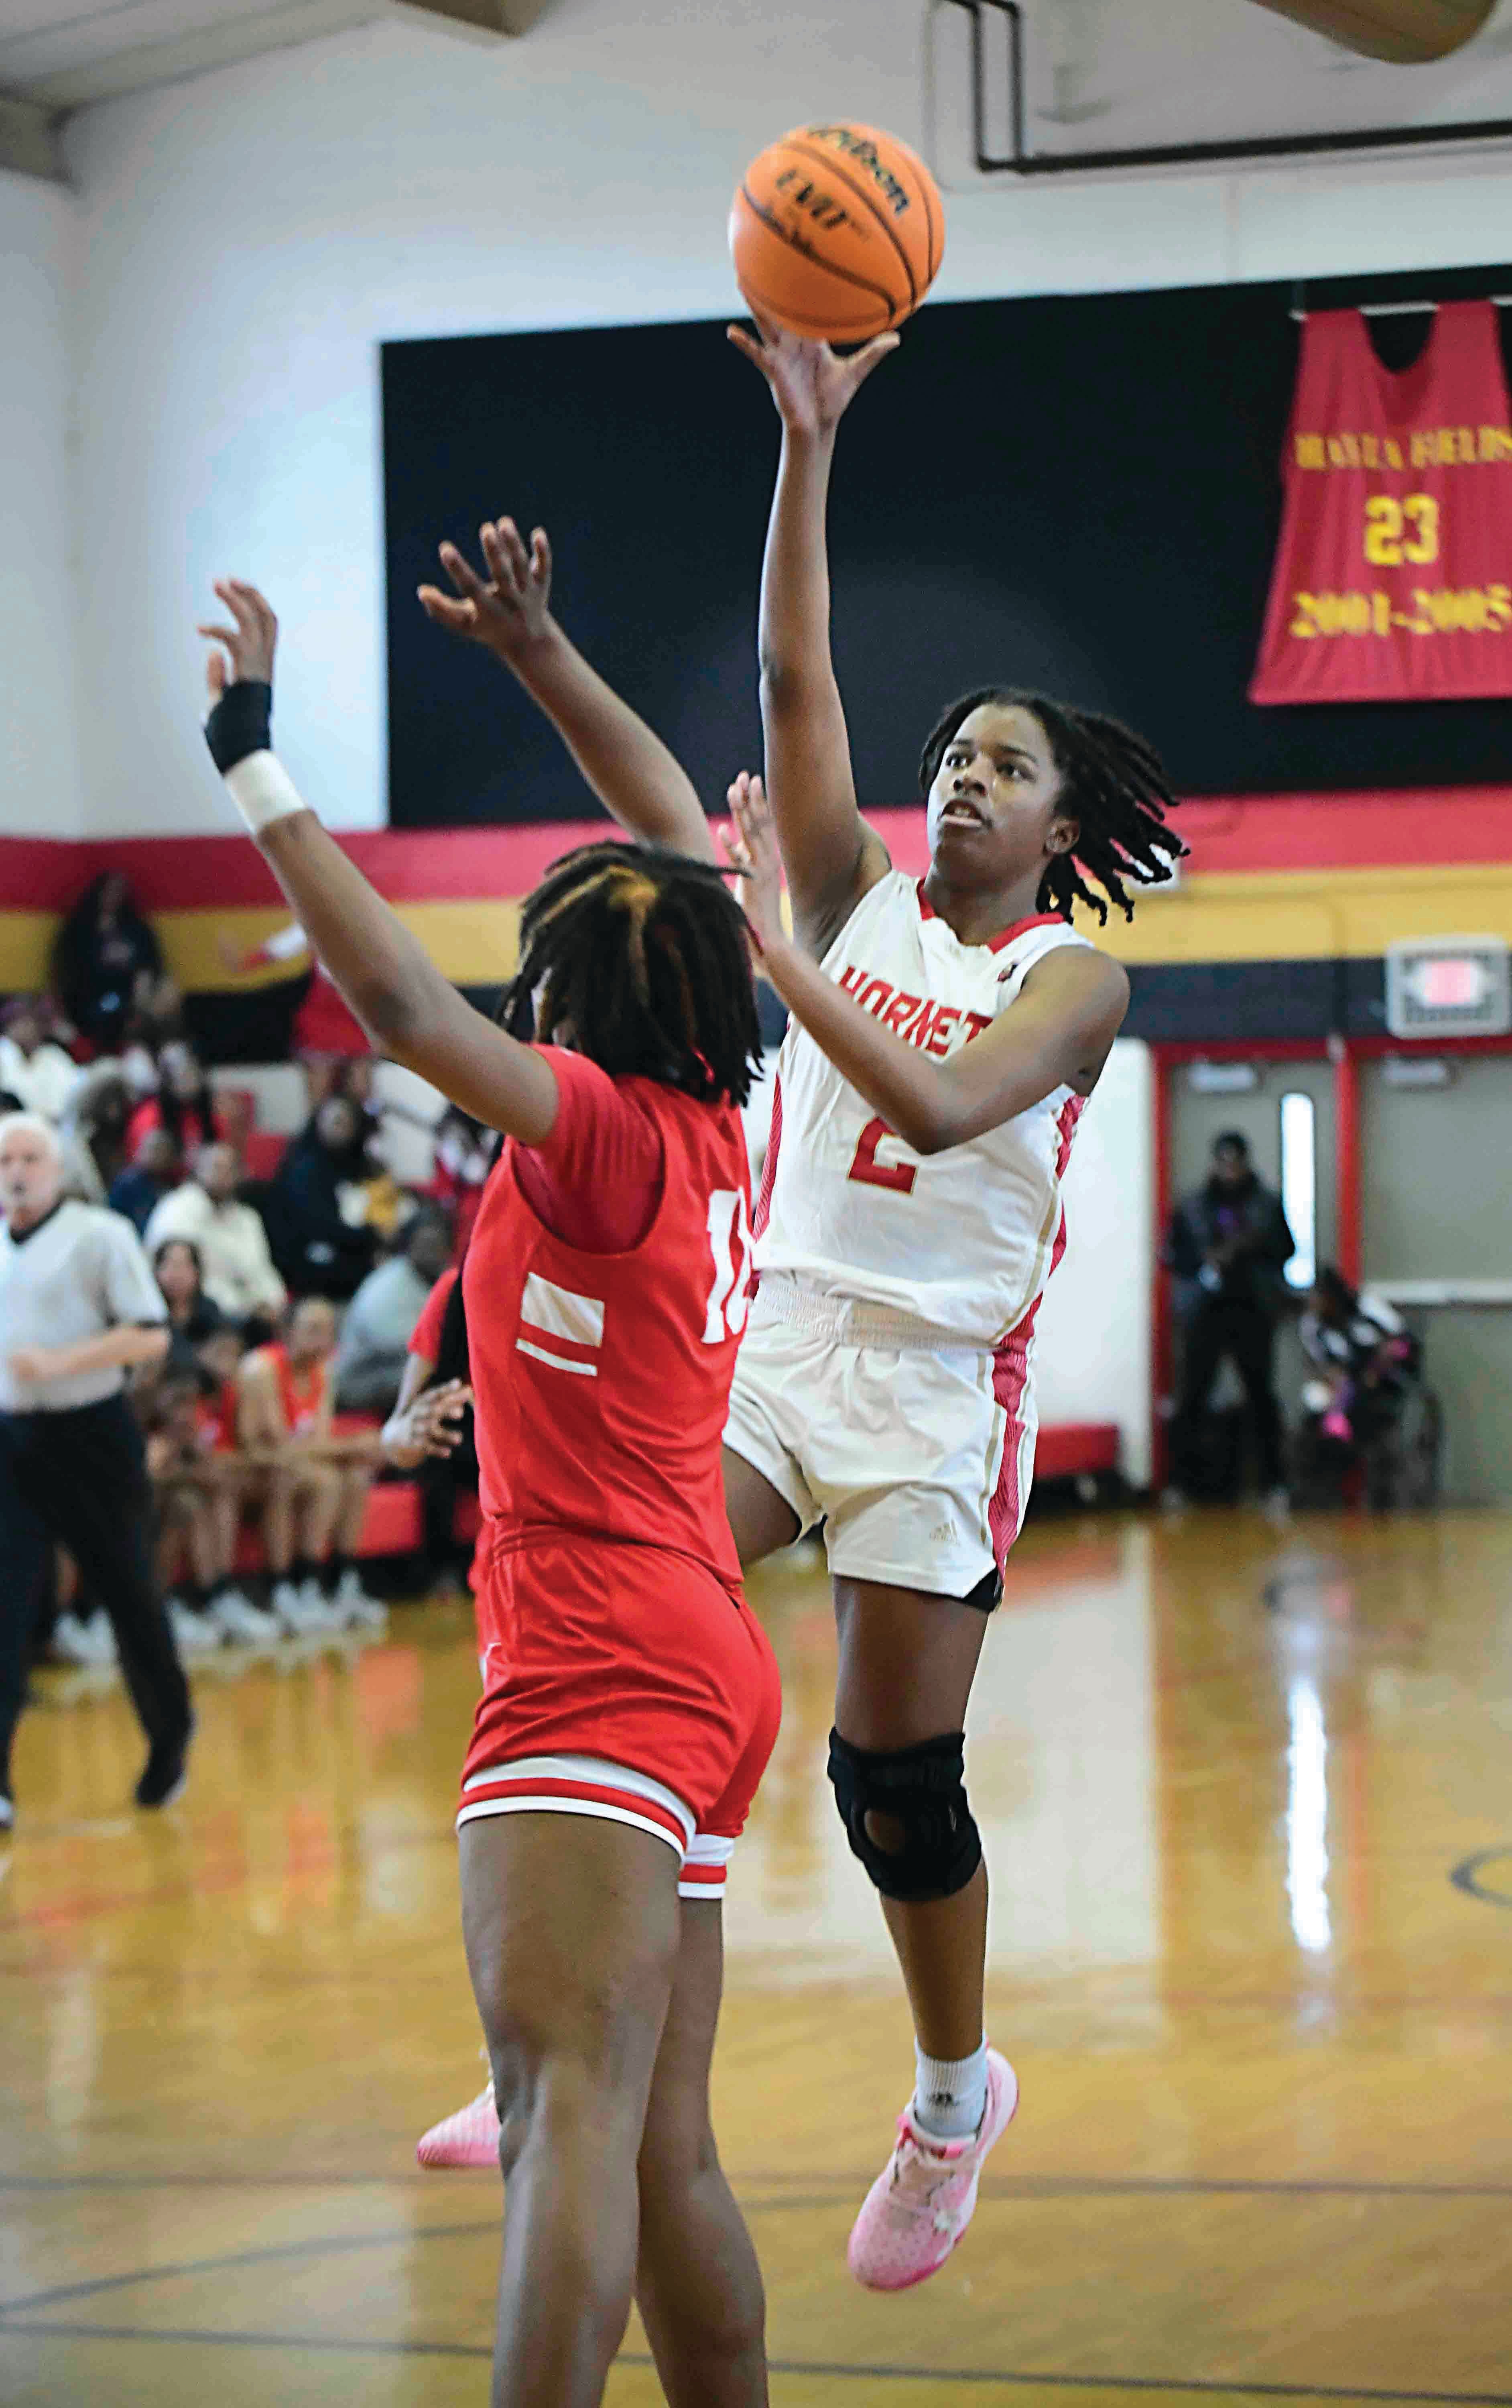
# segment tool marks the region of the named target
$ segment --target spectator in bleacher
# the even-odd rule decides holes
[[[447,1266],[451,1253],[451,1232],[445,1214],[424,1206],[415,1211],[402,1234],[399,1248],[370,1273],[358,1289],[344,1317],[335,1365],[337,1408],[349,1412],[373,1412],[386,1418],[394,1409],[404,1373],[410,1339],[435,1283]]]
[[[156,1515],[156,1568],[176,1642],[185,1657],[215,1651],[229,1634],[219,1618],[220,1604],[235,1591],[232,1574],[239,1525],[240,1496],[234,1457],[216,1453],[214,1425],[205,1418],[207,1379],[193,1360],[171,1365],[158,1383],[145,1448]],[[270,1636],[276,1627],[271,1616],[264,1616]]]
[[[69,1021],[96,1054],[118,1050],[133,1014],[148,1005],[164,972],[163,953],[153,931],[135,906],[127,881],[121,871],[107,871],[93,880],[65,918],[53,943],[51,985]]]
[[[224,1316],[205,1289],[200,1250],[193,1240],[180,1237],[164,1239],[151,1253],[152,1268],[168,1311],[172,1336],[172,1354],[181,1361],[186,1357],[193,1359],[199,1346],[223,1324]]]
[[[239,1161],[231,1146],[219,1141],[203,1146],[196,1159],[193,1177],[164,1197],[148,1224],[145,1240],[153,1256],[168,1239],[188,1238],[199,1252],[205,1293],[225,1317],[259,1335],[269,1329],[284,1308],[287,1292],[271,1257],[267,1230],[254,1207],[238,1199]]]
[[[467,1378],[465,1330],[454,1294],[461,1271],[451,1264],[438,1277],[410,1339],[403,1380],[395,1405],[381,1433],[384,1459],[392,1469],[414,1473],[421,1488],[422,1508],[422,1552],[434,1596],[464,1593],[464,1576],[472,1550],[456,1541],[455,1521],[459,1498],[478,1493],[478,1471],[472,1419],[473,1394]]]
[[[353,1296],[374,1263],[378,1236],[368,1218],[368,1183],[374,1170],[367,1153],[367,1136],[360,1108],[343,1094],[327,1096],[289,1148],[268,1193],[269,1234],[276,1261],[292,1293],[345,1301]]]
[[[164,1046],[160,1058],[160,1078],[157,1092],[145,1097],[136,1107],[128,1125],[126,1140],[129,1154],[150,1129],[163,1128],[170,1136],[178,1164],[186,1167],[218,1134],[217,1117],[208,1080],[192,1046],[177,1040]]]
[[[328,1300],[312,1295],[289,1306],[279,1340],[245,1356],[239,1370],[238,1442],[257,1466],[249,1474],[249,1500],[259,1514],[271,1584],[271,1605],[282,1627],[292,1635],[324,1634],[351,1626],[382,1627],[384,1609],[365,1594],[354,1560],[378,1452],[376,1434],[342,1439],[333,1433],[336,1315]]]
[[[34,1111],[54,1123],[60,1121],[80,1076],[78,1067],[49,1033],[49,1014],[40,997],[18,996],[0,1015],[0,1086],[16,1098],[17,1108]]]
[[[498,1132],[489,1130],[455,1105],[449,1105],[435,1125],[433,1138],[434,1168],[430,1193],[452,1214],[457,1257],[464,1252],[481,1202],[483,1189],[501,1144]]]
[[[109,1186],[108,1206],[131,1221],[139,1235],[143,1235],[158,1203],[178,1184],[177,1154],[173,1142],[165,1129],[148,1129],[136,1143],[130,1165],[120,1172]]]
[[[107,1060],[85,1071],[70,1096],[60,1128],[66,1194],[81,1201],[105,1205],[110,1187],[127,1163],[126,1131],[134,1105],[133,1094],[116,1063]]]

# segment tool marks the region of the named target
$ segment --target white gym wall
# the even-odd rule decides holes
[[[7,458],[0,646],[11,688],[3,824],[13,832],[68,833],[75,812],[93,834],[181,832],[217,827],[219,802],[195,731],[200,652],[192,632],[213,572],[238,567],[264,581],[285,613],[292,662],[280,700],[280,745],[334,824],[380,825],[385,794],[378,346],[385,337],[684,318],[735,308],[722,232],[730,190],[743,161],[783,126],[821,110],[863,115],[926,143],[925,10],[914,0],[833,0],[825,9],[696,10],[666,0],[564,0],[526,39],[491,47],[406,22],[375,26],[80,111],[64,135],[76,196],[0,177],[0,308],[7,412],[36,421]],[[942,298],[1165,285],[1472,263],[1505,248],[1512,171],[1483,156],[1440,156],[1196,177],[1177,173],[951,192]],[[72,780],[64,697],[78,674],[82,784]],[[940,87],[934,118],[960,119],[965,94]],[[627,519],[655,502],[627,487]]]

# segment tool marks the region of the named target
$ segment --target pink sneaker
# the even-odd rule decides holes
[[[430,2128],[417,2144],[416,2155],[420,2165],[435,2168],[492,2168],[497,2172],[499,2165],[500,2126],[492,2081],[473,2101]]]
[[[1012,2068],[999,2053],[988,2049],[988,2097],[981,2125],[972,2139],[940,2142],[918,2129],[907,2109],[898,2119],[898,2140],[889,2165],[871,2188],[853,2227],[848,2249],[849,2269],[858,2282],[874,2290],[896,2291],[922,2282],[939,2271],[963,2237],[974,2213],[981,2168],[990,2150],[1012,2119],[1018,2103],[1018,2084]]]

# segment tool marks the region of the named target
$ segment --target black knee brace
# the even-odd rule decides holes
[[[954,1896],[969,1883],[982,1858],[979,1834],[969,1807],[963,1781],[963,1732],[944,1735],[898,1751],[876,1752],[856,1749],[832,1729],[828,1770],[851,1849],[882,1896],[911,1903]],[[867,1831],[867,1813],[887,1816],[902,1831],[900,1846],[882,1847]]]

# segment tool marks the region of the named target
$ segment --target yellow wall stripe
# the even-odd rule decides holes
[[[1195,875],[1171,895],[1144,896],[1132,925],[1114,917],[1100,941],[1126,963],[1156,965],[1236,961],[1379,957],[1393,939],[1477,934],[1512,939],[1512,862],[1479,865],[1372,867],[1358,870]],[[288,923],[288,914],[266,909],[197,910],[160,912],[154,920],[171,972],[186,991],[252,989],[286,979],[300,966],[275,965],[238,978],[228,966]],[[398,913],[449,977],[466,986],[497,983],[511,975],[517,955],[520,902],[506,898],[407,903]],[[44,983],[56,915],[0,910],[0,991],[23,991]]]

